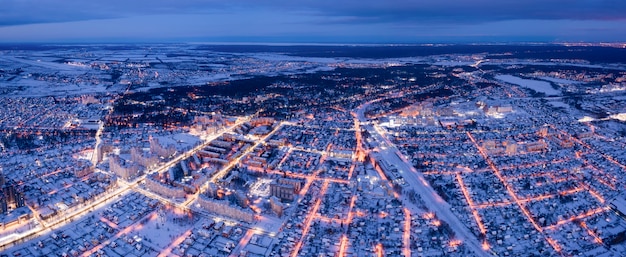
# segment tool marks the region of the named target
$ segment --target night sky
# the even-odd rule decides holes
[[[511,42],[626,42],[626,0],[383,0],[150,0],[0,0],[0,42],[102,42],[249,42],[290,43],[430,43]]]

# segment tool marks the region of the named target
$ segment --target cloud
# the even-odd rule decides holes
[[[608,0],[526,0],[522,1],[510,0],[474,0],[470,1],[462,0],[406,1],[401,0],[381,1],[365,0],[365,2],[360,1],[361,7],[357,5],[341,11],[345,13],[353,12],[356,16],[385,18],[391,20],[422,20],[443,22],[447,21],[454,22],[485,22],[507,20],[554,20],[567,19],[571,20],[626,19],[626,1]]]
[[[174,15],[220,13],[245,13],[258,9],[268,9],[286,13],[309,15],[326,18],[328,23],[403,23],[407,22],[422,23],[476,23],[509,20],[626,20],[626,1],[620,0],[455,0],[284,0],[186,0],[182,1],[166,0],[118,0],[96,1],[74,0],[2,0],[0,11],[0,26],[10,26],[23,24],[48,23],[121,18],[150,15]]]
[[[0,26],[22,25],[26,24],[45,23],[68,22],[101,19],[107,19],[124,18],[136,16],[167,14],[191,14],[197,12],[207,13],[216,10],[224,10],[227,6],[221,1],[209,1],[191,0],[179,1],[157,0],[118,0],[96,1],[72,0],[2,0],[2,7],[0,7]]]

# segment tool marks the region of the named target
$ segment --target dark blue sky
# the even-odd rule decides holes
[[[419,43],[442,42],[573,42],[585,41],[589,42],[626,41],[626,0],[383,0],[168,0],[2,0],[0,8],[0,42],[281,42],[310,43]]]

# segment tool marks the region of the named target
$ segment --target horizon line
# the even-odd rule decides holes
[[[273,42],[241,41],[169,41],[158,42],[154,41],[129,41],[125,42],[119,41],[103,41],[99,42],[95,41],[90,42],[70,41],[54,41],[46,42],[26,41],[4,42],[0,41],[0,45],[98,45],[192,45],[213,45],[217,46],[221,45],[244,46],[248,45],[253,46],[390,46],[436,46],[459,45],[474,45],[478,46],[483,45],[547,45],[580,46],[601,46],[618,47],[626,48],[626,41],[617,41],[613,42],[601,41],[507,41],[477,42],[406,42],[373,42],[369,43],[363,42]]]

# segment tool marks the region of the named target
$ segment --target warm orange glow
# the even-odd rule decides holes
[[[375,165],[374,166],[374,161],[372,158],[372,164],[375,168],[375,169],[378,173],[382,181],[385,181],[388,188],[393,188],[393,186],[384,173],[380,167],[381,166]],[[396,199],[399,198],[399,194],[397,192],[393,192],[393,194]]]
[[[592,209],[585,212],[576,216],[573,216],[567,219],[561,220],[559,220],[556,224],[549,226],[545,228],[548,229],[552,230],[557,228],[557,227],[573,221],[576,220],[581,220],[597,214],[606,211],[610,209],[609,207],[599,207],[601,208]]]
[[[173,213],[176,215],[185,215],[187,212],[186,211],[179,208],[173,208]]]
[[[165,257],[170,256],[173,249],[177,246],[181,244],[186,238],[190,236],[192,232],[191,230],[187,230],[187,231],[173,241],[172,242],[167,248],[158,255],[158,257]]]
[[[567,195],[572,194],[583,191],[583,187],[578,187],[571,189],[559,192],[560,193],[553,193],[540,195],[532,197],[524,198],[519,199],[519,202],[524,203],[530,202],[533,201],[539,201],[547,199],[556,197],[558,195],[564,196]],[[501,207],[513,204],[516,202],[512,201],[502,201],[504,202],[485,203],[476,205],[477,210],[478,209],[492,207]]]
[[[463,194],[468,204],[472,214],[478,226],[480,231],[483,235],[487,233],[486,229],[483,224],[469,193],[463,182],[460,174],[456,175],[457,182],[460,187]]]
[[[523,164],[519,164],[507,166],[501,166],[500,170],[504,170],[522,168],[527,168],[538,167],[542,166],[546,164],[556,164],[565,163],[569,161],[570,161],[566,156],[565,158],[557,160],[552,160],[534,161],[529,163]],[[546,172],[537,172],[530,174],[524,174],[509,176],[509,178],[515,178],[520,179],[518,178],[533,177],[548,176],[552,174],[553,173],[548,171]]]
[[[188,197],[182,204],[182,206],[188,206],[194,201],[198,198],[200,191],[199,189],[196,193]]]
[[[360,126],[360,122],[356,113],[355,112],[351,112],[351,114],[354,118],[354,126],[356,138],[356,143],[357,147],[356,151],[357,159],[359,162],[363,162],[365,159],[365,151],[362,146],[362,140]]]
[[[109,243],[115,240],[124,235],[134,231],[140,230],[143,226],[140,222],[137,222],[121,230],[117,233],[111,238],[101,243],[93,248],[82,253],[81,256],[86,257],[86,256],[90,256],[100,250]],[[153,218],[151,217],[156,217],[157,213],[156,212],[152,212],[150,218],[151,219]]]
[[[383,244],[378,243],[375,247],[376,256],[379,257],[383,257],[384,255],[384,251],[382,245]]]
[[[118,225],[112,222],[104,217],[101,217],[100,220],[105,223],[109,226],[115,229],[118,229]]]
[[[597,191],[596,191],[592,189],[587,186],[588,190],[589,193],[593,196],[599,201],[600,201],[600,203],[604,204],[605,202],[604,196],[603,198]]]
[[[450,247],[455,248],[461,245],[462,243],[462,241],[457,239],[454,239],[450,241],[449,244]]]
[[[562,249],[561,248],[557,241],[549,237],[546,237],[547,242],[553,247],[556,252],[561,252]]]
[[[516,204],[517,204],[522,213],[526,216],[527,220],[531,223],[536,230],[543,235],[543,228],[539,226],[530,213],[524,205],[520,200],[510,185],[503,176],[500,171],[486,153],[484,149],[479,145],[471,133],[468,131],[466,133],[469,138],[482,156],[495,175],[505,187],[508,193]],[[555,242],[550,242],[549,238],[544,235],[546,239],[554,249],[558,252],[560,252],[560,246]]]
[[[411,229],[410,231],[411,225],[411,216],[410,212],[407,208],[403,208],[404,214],[404,221],[403,242],[403,255],[406,257],[410,257],[411,255],[410,242],[410,237]]]
[[[484,242],[483,240],[482,246],[481,244],[482,249],[486,251],[490,249],[490,247],[489,243],[485,240]]]
[[[315,217],[318,220],[327,223],[340,223],[344,221],[341,219],[325,217],[318,214],[316,214]]]
[[[57,174],[63,171],[62,169],[57,169],[57,170],[41,175],[41,178],[44,178],[52,175]]]
[[[288,172],[278,171],[272,170],[268,170],[264,172],[268,173],[266,174],[286,175],[287,177],[304,179],[312,181],[326,181],[344,184],[348,184],[351,182],[348,180],[336,178],[321,178],[316,176],[320,173],[318,172],[317,172],[311,175],[307,175],[303,174]],[[301,191],[302,192],[307,185],[305,183],[305,185]],[[303,195],[305,194],[301,193],[299,194]]]
[[[305,196],[308,191],[310,187],[314,180],[313,178],[308,178],[305,183],[301,190],[300,191],[300,195]]]
[[[319,193],[319,198],[318,198],[308,214],[303,225],[303,230],[302,235],[299,241],[295,245],[291,255],[292,257],[296,257],[302,246],[304,240],[307,235],[309,230],[310,230],[311,223],[313,219],[316,215],[317,213],[322,200],[322,198],[325,194],[328,188],[329,182],[325,181],[322,186]]]
[[[250,205],[249,207],[256,213],[258,214],[261,213],[262,210],[260,210],[262,209],[254,205]]]
[[[340,244],[339,255],[337,256],[342,257],[346,255],[346,250],[348,242],[348,239],[346,235],[343,235],[340,242],[341,242]]]
[[[580,226],[586,230],[588,234],[592,236],[593,237],[595,242],[599,244],[603,244],[603,242],[601,238],[592,230],[587,226],[586,222],[582,221],[580,224]]]
[[[344,223],[349,225],[350,224],[352,223],[353,215],[354,217],[354,212],[353,210],[357,196],[355,195],[354,194],[351,198],[351,199],[348,211],[348,216],[344,222]]]
[[[375,163],[372,163],[373,167],[374,165],[376,170],[377,171],[382,181],[383,180],[388,182],[388,179],[380,167],[381,166],[375,165],[373,164]],[[374,160],[371,161],[374,162]]]
[[[355,168],[356,166],[356,162],[353,160],[352,164],[349,170],[348,177],[348,179],[351,179]]]
[[[233,252],[239,252],[239,250],[244,248],[249,242],[252,237],[255,233],[255,229],[248,229],[246,233],[244,235],[240,240],[238,244],[234,249]]]
[[[626,170],[626,165],[625,165],[621,163],[616,160],[611,156],[598,151],[586,143],[564,131],[557,129],[554,125],[550,125],[552,128],[556,130],[565,135],[573,140],[577,143],[582,145],[588,149],[592,150],[603,156],[605,159],[620,167],[624,170]]]
[[[289,147],[287,152],[281,160],[276,167],[281,167],[283,163],[287,160],[293,149],[294,148]]]
[[[558,193],[559,195],[563,196],[576,193],[581,191],[584,189],[580,187],[578,187],[568,190],[562,191]],[[536,199],[531,199],[534,200]]]

